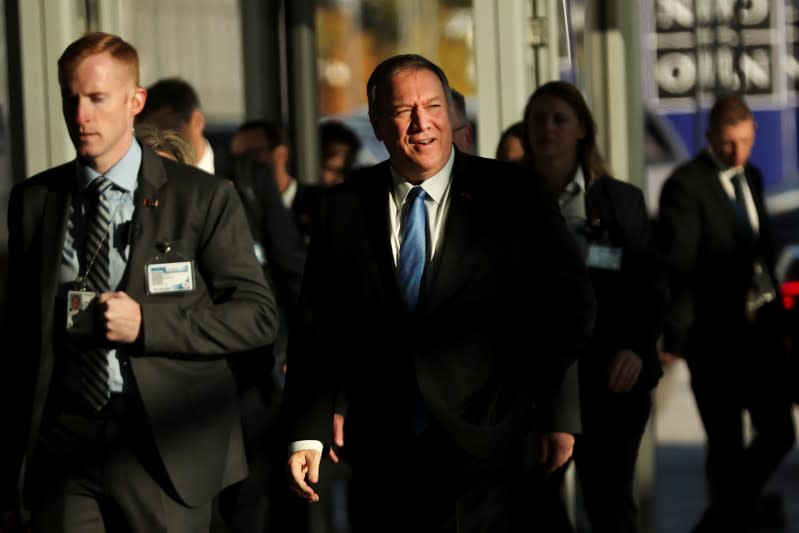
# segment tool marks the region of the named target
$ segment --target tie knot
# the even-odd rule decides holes
[[[408,193],[406,199],[406,203],[412,204],[417,198],[424,200],[426,196],[425,190],[420,186],[414,186]]]
[[[113,184],[109,179],[103,176],[98,176],[89,183],[87,190],[97,197],[101,197]]]

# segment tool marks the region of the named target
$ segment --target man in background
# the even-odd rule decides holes
[[[458,149],[466,153],[473,154],[475,149],[474,128],[467,115],[465,99],[464,95],[455,89],[449,88],[452,95],[453,113],[453,142]]]
[[[321,160],[320,175],[320,184],[324,187],[332,186],[346,181],[354,168],[358,153],[361,148],[361,143],[358,137],[352,129],[342,122],[334,119],[330,119],[323,122],[319,127]]]
[[[291,152],[288,135],[284,128],[274,121],[262,119],[246,121],[240,126],[231,139],[230,152],[233,157],[243,157],[272,167],[274,180],[284,206],[290,209],[303,237],[307,241],[310,237],[313,215],[317,207],[317,195],[313,187],[302,184],[291,175],[289,167]]]
[[[196,161],[195,166],[211,174],[215,174],[214,153],[209,142],[204,135],[206,122],[196,90],[187,82],[179,78],[168,78],[159,80],[147,88],[148,96],[144,108],[136,120],[136,124],[145,123],[150,124],[161,130],[177,130],[192,147],[195,153]]]
[[[793,445],[795,438],[786,378],[786,355],[782,345],[784,317],[773,271],[775,251],[763,197],[763,177],[759,169],[748,161],[755,141],[756,127],[751,111],[741,95],[731,94],[718,97],[710,111],[706,149],[676,169],[664,185],[660,198],[658,226],[663,253],[667,263],[671,292],[663,335],[663,350],[668,356],[683,356],[691,372],[691,385],[707,438],[707,470],[710,504],[694,532],[722,531],[726,533],[749,531],[761,491]],[[745,443],[742,419],[743,409],[748,411],[756,433],[753,441]]]

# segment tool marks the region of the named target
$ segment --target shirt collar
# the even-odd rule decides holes
[[[744,167],[729,167],[724,164],[713,151],[711,147],[707,147],[707,151],[711,159],[718,170],[721,177],[729,179],[738,174],[744,174]]]
[[[424,180],[420,185],[431,199],[438,204],[442,202],[447,189],[451,180],[452,170],[454,164],[455,152],[453,147],[450,156],[443,169],[433,176]],[[392,186],[392,194],[396,205],[401,206],[407,194],[415,186],[410,183],[391,166]]]
[[[297,181],[292,178],[289,180],[289,184],[286,188],[281,194],[281,200],[283,204],[286,208],[291,208],[297,193],[298,187]]]
[[[586,183],[584,174],[581,166],[578,165],[573,178],[569,185],[567,185],[567,188],[571,188],[575,193],[584,192],[586,189]]]
[[[142,158],[142,150],[138,142],[132,139],[130,147],[123,157],[116,163],[103,175],[113,183],[115,187],[129,192],[135,189]],[[77,176],[79,189],[84,190],[92,180],[101,174],[84,163],[78,157],[77,162]]]
[[[584,193],[586,189],[585,183],[585,179],[582,168],[578,165],[572,180],[565,186],[559,197],[559,203],[562,205],[577,196]]]
[[[211,174],[215,174],[215,162],[213,150],[208,140],[205,138],[203,139],[205,146],[204,152],[201,159],[197,162],[196,166],[201,169]]]

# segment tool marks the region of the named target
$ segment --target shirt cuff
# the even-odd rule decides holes
[[[288,449],[289,455],[302,450],[312,450],[317,451],[321,453],[324,448],[322,441],[312,440],[302,440],[300,441],[295,441],[290,444]]]

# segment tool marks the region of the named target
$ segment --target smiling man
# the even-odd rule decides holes
[[[343,433],[337,429],[333,442],[345,451],[352,464],[352,531],[466,531],[499,533],[517,531],[532,503],[519,501],[524,437],[534,416],[543,430],[555,432],[550,410],[565,371],[590,333],[595,307],[585,268],[549,190],[519,166],[461,153],[453,148],[452,109],[448,81],[441,68],[419,55],[399,55],[378,64],[367,82],[369,114],[375,133],[388,150],[389,160],[362,171],[325,194],[323,214],[315,227],[304,280],[303,321],[291,333],[285,398],[290,440],[290,484],[295,493],[312,502],[320,499],[315,489],[324,445],[330,442],[337,399],[347,404]],[[556,447],[548,459],[556,466],[567,459],[569,451]]]

